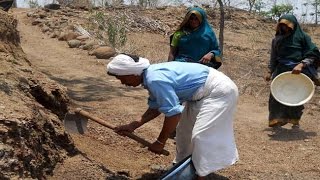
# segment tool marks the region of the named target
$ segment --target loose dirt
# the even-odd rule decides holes
[[[226,40],[225,52],[226,62],[221,70],[234,79],[241,91],[234,127],[236,140],[241,160],[229,168],[217,172],[209,176],[208,179],[320,179],[320,158],[318,154],[320,145],[319,127],[319,95],[315,96],[313,100],[308,104],[303,117],[300,130],[292,130],[288,124],[283,130],[276,132],[267,127],[267,114],[268,84],[263,81],[263,73],[269,56],[268,50],[272,35],[262,30],[227,29],[225,34]],[[29,61],[39,70],[55,81],[66,87],[68,95],[73,102],[73,107],[80,107],[114,125],[122,124],[138,119],[147,107],[146,103],[147,93],[145,89],[124,87],[115,79],[106,75],[105,67],[109,60],[98,60],[83,50],[69,48],[66,42],[51,38],[41,32],[39,28],[31,25],[30,20],[26,16],[26,9],[16,9],[12,12],[18,20],[18,27],[21,37],[21,45]],[[77,148],[81,153],[75,156],[67,158],[56,167],[52,175],[46,178],[51,179],[156,179],[170,166],[175,154],[175,145],[173,140],[169,140],[165,148],[172,153],[168,156],[154,154],[128,138],[117,135],[113,131],[90,121],[88,132],[84,135],[71,135]],[[156,48],[161,44],[161,51],[156,55],[140,52],[148,58],[156,57],[165,61],[168,51],[167,36],[148,33],[130,33],[128,42],[139,42],[140,49],[147,48]],[[160,117],[136,130],[136,134],[151,142],[155,140],[162,127],[163,117]],[[258,55],[251,52],[254,47]],[[259,35],[260,39],[252,36]],[[238,73],[233,75],[235,69]],[[252,86],[256,83],[260,86]]]

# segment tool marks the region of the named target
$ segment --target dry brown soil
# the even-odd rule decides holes
[[[268,84],[263,82],[263,70],[256,67],[258,63],[265,65],[268,59],[269,41],[271,36],[269,32],[250,30],[230,30],[225,31],[226,44],[225,49],[226,62],[221,70],[232,77],[238,85],[242,93],[240,97],[234,125],[236,140],[240,155],[240,161],[228,168],[210,175],[209,179],[320,179],[320,158],[319,154],[320,140],[319,133],[320,127],[319,98],[312,100],[313,104],[308,104],[301,123],[301,130],[293,131],[289,125],[279,132],[273,132],[267,126],[267,108]],[[70,49],[65,42],[50,38],[41,32],[38,27],[32,26],[26,15],[27,9],[13,11],[19,22],[18,28],[21,36],[21,45],[31,63],[50,78],[68,88],[68,94],[73,101],[75,107],[80,107],[114,125],[122,124],[139,118],[147,107],[146,102],[147,92],[142,88],[132,88],[124,87],[115,79],[106,75],[105,66],[110,60],[98,60],[91,56],[85,51],[78,49]],[[68,158],[56,167],[52,175],[47,179],[156,179],[162,173],[158,170],[169,168],[175,152],[174,140],[169,140],[165,148],[171,152],[169,156],[158,155],[154,154],[134,141],[116,134],[111,130],[90,121],[88,132],[84,135],[71,135],[81,154]],[[146,33],[130,33],[128,42],[139,41],[140,53],[151,59],[156,57],[141,50],[145,48],[158,49],[157,58],[165,60],[168,52],[167,37],[161,35]],[[156,119],[136,130],[136,134],[151,142],[157,137],[162,125],[163,117]],[[263,85],[255,89],[251,85],[242,83],[241,79],[253,79]],[[258,55],[250,54],[251,50],[257,48]],[[243,70],[236,75],[232,74],[234,69]],[[247,60],[245,65],[238,61],[243,59]],[[256,57],[260,57],[260,62],[256,63]],[[244,43],[246,47],[241,47],[240,43]],[[111,172],[114,176],[106,175]]]

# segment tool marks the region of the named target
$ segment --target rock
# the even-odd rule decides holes
[[[94,52],[90,53],[95,56],[97,57],[95,58],[102,59],[108,59],[116,54],[116,52],[114,48],[106,46],[101,46],[103,47],[99,47],[96,49],[92,51]]]
[[[56,30],[52,33],[51,32],[50,38],[56,38],[60,36],[61,32]]]
[[[165,171],[166,170],[166,166],[164,165],[154,165],[156,164],[153,165],[152,164],[150,168],[154,171]]]
[[[56,38],[58,36],[54,33],[50,33],[52,34],[48,36],[51,38]]]
[[[57,36],[55,37],[59,37],[61,35],[61,31],[57,30],[56,29],[53,33]]]
[[[37,25],[43,23],[43,20],[39,19],[35,19],[32,23],[32,25]]]
[[[78,48],[80,45],[81,41],[79,40],[73,39],[75,40],[72,40],[68,41],[68,44],[70,48]]]
[[[41,29],[41,30],[43,33],[47,32],[51,30],[48,26],[43,26]]]
[[[39,18],[43,19],[47,17],[48,16],[44,13],[39,13],[38,16],[39,14]]]
[[[63,41],[69,41],[73,39],[75,39],[80,35],[74,32],[70,32],[68,33],[63,33],[59,36],[58,40]]]
[[[85,41],[80,44],[83,44],[82,49],[85,50],[90,50],[94,48],[94,46],[98,44],[98,43],[93,40],[88,40],[90,41]]]
[[[79,36],[75,39],[82,41],[89,39],[90,38],[86,35],[82,35],[80,36]]]
[[[27,17],[33,17],[34,13],[32,12],[28,12],[27,15]]]

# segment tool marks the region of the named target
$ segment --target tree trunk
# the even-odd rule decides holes
[[[225,15],[224,10],[224,6],[221,0],[217,0],[220,6],[220,24],[219,29],[220,27],[219,36],[219,44],[221,52],[221,59],[223,59],[223,52],[224,36],[224,13]]]
[[[316,2],[315,7],[315,23],[317,26],[318,22],[318,5]]]

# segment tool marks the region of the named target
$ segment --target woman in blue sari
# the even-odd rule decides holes
[[[188,62],[201,63],[213,67],[217,69],[221,66],[221,60],[220,56],[221,52],[219,48],[219,45],[214,32],[209,24],[207,20],[207,16],[204,10],[198,7],[194,7],[189,9],[183,21],[170,39],[170,50],[169,54],[168,61],[175,61]]]

